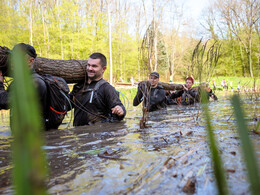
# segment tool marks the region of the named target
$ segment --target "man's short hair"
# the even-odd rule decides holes
[[[20,44],[15,45],[12,50],[13,51],[18,50],[16,49],[20,49],[27,54],[32,57],[35,58],[37,57],[36,51],[35,51],[34,47],[28,44],[22,43],[18,43]]]
[[[90,55],[89,58],[94,59],[100,59],[102,67],[106,66],[107,64],[107,60],[105,56],[106,55],[104,55],[101,53],[94,53]]]

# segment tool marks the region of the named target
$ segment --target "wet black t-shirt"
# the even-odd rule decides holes
[[[164,89],[161,85],[159,85],[155,88],[151,88],[150,90],[142,89],[140,88],[142,87],[138,87],[138,90],[136,95],[133,101],[133,105],[135,106],[139,105],[144,99],[144,105],[147,109],[149,112],[154,111],[165,108],[166,106],[166,95]],[[146,92],[148,93],[150,94],[146,94]],[[147,92],[148,91],[150,92]]]
[[[32,72],[32,76],[34,81],[35,86],[37,90],[41,108],[41,110],[43,117],[43,122],[45,125],[46,119],[46,114],[48,109],[47,102],[47,88],[45,83],[42,79],[40,75],[34,72]],[[11,84],[6,91],[4,88],[4,86],[2,82],[0,82],[0,110],[3,109],[9,109],[10,107],[10,102],[9,95],[10,89],[12,84]],[[49,127],[52,128],[54,127]]]
[[[106,121],[111,122],[115,120],[122,120],[126,113],[125,109],[119,98],[119,94],[118,93],[113,86],[111,86],[108,82],[104,82],[97,90],[94,90],[97,83],[104,79],[97,81],[92,81],[90,84],[86,83],[82,83],[76,84],[70,94],[70,98],[73,100],[74,104],[74,123],[73,121],[74,126],[80,126],[85,125],[99,121]],[[113,114],[111,109],[118,105],[124,109],[124,114],[122,117],[118,117],[118,115]]]

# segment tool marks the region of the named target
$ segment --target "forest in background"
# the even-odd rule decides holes
[[[151,71],[158,71],[161,75],[160,79],[167,82],[171,80],[175,81],[184,78],[188,75],[193,75],[195,79],[205,81],[213,76],[232,76],[259,77],[260,71],[260,55],[259,14],[260,8],[258,0],[220,0],[211,3],[204,9],[199,21],[196,21],[186,13],[190,11],[184,1],[170,0],[106,0],[0,0],[0,45],[11,48],[17,43],[24,42],[34,46],[39,56],[54,59],[60,59],[67,60],[71,59],[80,60],[86,60],[91,53],[96,52],[104,53],[108,60],[108,67],[104,77],[110,79],[109,38],[111,38],[111,44],[113,71],[113,82],[130,82],[131,76],[135,81],[146,80]],[[200,47],[194,55],[196,46]],[[108,35],[111,30],[111,36]]]

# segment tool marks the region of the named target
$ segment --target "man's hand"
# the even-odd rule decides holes
[[[182,84],[184,85],[182,85],[185,91],[188,91],[188,87],[187,89],[186,85]]]
[[[4,78],[2,74],[2,71],[0,69],[0,82],[4,83]]]
[[[115,114],[119,116],[123,116],[124,115],[124,111],[121,106],[118,105],[116,106],[115,107],[110,110],[112,110],[112,114]]]

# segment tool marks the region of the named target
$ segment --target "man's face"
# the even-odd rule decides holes
[[[88,78],[91,80],[98,80],[102,78],[103,76],[103,74],[106,68],[106,66],[102,67],[100,59],[94,59],[90,58],[88,59],[87,72]]]
[[[153,88],[157,87],[159,80],[159,78],[155,76],[153,76],[153,75],[149,77],[149,81],[151,85],[152,89]]]
[[[193,84],[191,80],[187,79],[189,80],[186,80],[186,87],[189,89],[191,89]]]
[[[30,69],[34,68],[33,67],[33,63],[35,59],[34,58],[27,55],[26,56],[26,61]]]

